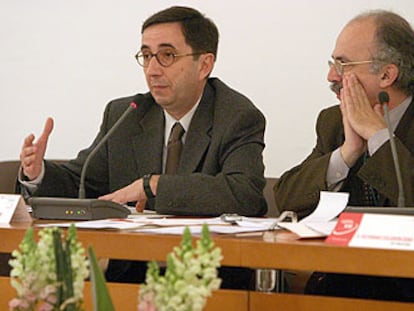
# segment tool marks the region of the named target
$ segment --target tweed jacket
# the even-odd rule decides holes
[[[274,187],[275,200],[280,210],[295,210],[301,218],[309,214],[317,207],[320,191],[328,190],[326,176],[330,157],[333,151],[344,143],[344,132],[342,122],[342,117],[339,106],[333,106],[324,110],[319,114],[316,127],[317,137],[316,145],[310,155],[299,165],[284,173]],[[363,205],[362,200],[363,193],[361,187],[362,180],[372,186],[379,194],[378,206],[397,206],[398,196],[398,189],[396,175],[389,141],[383,144],[364,164],[361,157],[355,166],[351,168],[349,173],[340,190],[350,193],[349,205],[358,206]],[[406,206],[414,206],[414,102],[411,102],[399,123],[395,133],[395,139],[402,175],[405,193]]]

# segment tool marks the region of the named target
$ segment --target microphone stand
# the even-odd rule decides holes
[[[397,180],[398,187],[399,191],[398,196],[398,207],[405,207],[405,198],[403,185],[398,155],[396,148],[395,142],[394,135],[392,131],[391,123],[389,113],[388,105],[388,101],[384,103],[383,102],[384,115],[387,125],[388,132],[390,137],[390,141],[391,149]]]
[[[34,218],[49,219],[76,220],[90,220],[112,218],[126,218],[130,213],[129,209],[120,204],[111,201],[95,199],[85,199],[85,181],[86,171],[90,161],[96,153],[120,125],[127,116],[133,110],[138,106],[133,101],[102,139],[91,152],[86,159],[83,165],[81,173],[78,198],[64,198],[42,197],[32,197],[27,201],[32,208],[32,215]]]
[[[105,135],[103,138],[96,146],[87,157],[83,165],[80,178],[79,190],[79,194],[78,195],[79,199],[84,199],[85,197],[85,183],[86,171],[89,165],[90,160],[91,160],[104,143],[108,140],[108,138],[112,136],[112,134],[119,126],[131,111],[137,108],[137,105],[133,102],[132,102],[117,121],[116,122]]]

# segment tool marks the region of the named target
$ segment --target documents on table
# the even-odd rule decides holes
[[[222,234],[232,234],[258,232],[284,228],[294,232],[304,238],[323,237],[329,235],[333,229],[336,222],[334,218],[345,209],[348,201],[349,194],[336,192],[321,192],[320,200],[317,208],[313,213],[299,222],[280,222],[287,211],[283,213],[280,218],[265,218],[245,217],[241,216],[235,217],[231,217],[231,222],[226,219],[229,217],[197,218],[182,218],[150,213],[134,214],[125,219],[110,219],[89,221],[73,222],[77,228],[92,229],[103,229],[126,230],[137,232],[142,232],[166,234],[182,234],[185,227],[189,227],[192,234],[197,234],[201,232],[201,228],[203,224],[208,224],[210,232]],[[68,227],[71,223],[66,222],[64,223],[50,224],[42,226],[55,226]]]
[[[137,232],[141,232],[167,234],[182,234],[185,227],[188,227],[193,234],[197,234],[201,232],[202,224],[208,224],[210,232],[222,234],[252,233],[284,228],[294,232],[304,238],[323,237],[329,235],[336,223],[335,217],[343,211],[347,205],[349,194],[336,192],[321,192],[320,200],[316,209],[312,214],[298,222],[280,222],[284,216],[294,214],[293,212],[286,211],[282,213],[280,218],[247,217],[230,214],[231,217],[195,218],[181,218],[169,215],[161,215],[153,213],[140,213],[132,215],[125,219],[113,219],[73,222],[77,228],[84,229],[100,229],[127,230]],[[52,226],[69,227],[71,222],[49,224],[39,226]]]
[[[184,218],[172,217],[167,215],[147,214],[135,215],[126,219],[111,219],[87,221],[75,222],[69,222],[49,224],[43,224],[38,226],[49,226],[68,227],[73,223],[78,229],[105,229],[126,230],[138,232],[146,232],[168,234],[182,234],[185,227],[189,227],[190,231],[194,234],[200,233],[203,224],[208,224],[210,232],[225,234],[229,234],[268,231],[277,218],[265,218],[241,217],[234,225],[224,221],[219,217],[207,218]]]
[[[208,224],[210,232],[222,234],[231,234],[251,232],[267,231],[276,219],[274,218],[264,218],[242,217],[233,224],[223,221],[220,217],[210,218],[193,218],[189,219],[185,218],[174,218],[161,219],[153,222],[153,228],[143,227],[136,230],[139,232],[145,232],[169,234],[182,234],[185,227],[189,227],[190,231],[194,234],[200,233],[202,226],[204,223]]]
[[[317,207],[314,212],[307,217],[296,223],[292,223],[282,222],[277,225],[295,233],[302,238],[315,238],[328,236],[334,228],[336,223],[336,217],[346,208],[349,196],[349,193],[337,192],[332,192],[322,191],[320,194],[320,199]]]
[[[223,224],[219,225],[209,225],[209,231],[220,234],[232,234],[243,233],[256,232],[267,231],[267,229],[256,227],[240,227],[236,225]],[[192,226],[176,226],[153,228],[143,228],[135,231],[140,232],[152,233],[167,234],[182,234],[185,228],[185,227],[189,227],[191,234],[200,234],[202,229],[202,225],[190,225]]]

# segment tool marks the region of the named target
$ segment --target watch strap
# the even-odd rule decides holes
[[[153,174],[147,174],[143,176],[143,185],[144,191],[148,199],[154,198],[155,196],[152,191],[150,185],[150,180]]]

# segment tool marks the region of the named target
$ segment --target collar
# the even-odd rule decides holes
[[[413,98],[412,94],[406,98],[403,102],[396,107],[389,111],[390,121],[392,129],[393,133],[394,132],[407,109],[411,102]]]
[[[164,111],[165,121],[164,144],[166,146],[167,146],[168,140],[171,130],[173,126],[176,122],[180,122],[181,126],[184,128],[185,132],[182,138],[183,142],[185,142],[185,141],[190,124],[196,110],[199,105],[200,102],[203,94],[201,94],[201,95],[194,106],[179,120],[176,119],[170,115],[167,111],[163,110]]]

